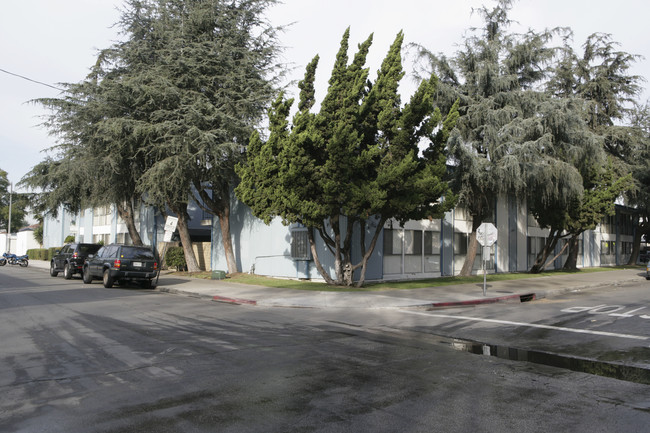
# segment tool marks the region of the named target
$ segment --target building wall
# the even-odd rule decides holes
[[[460,207],[445,214],[443,218],[438,220],[409,221],[401,226],[395,221],[387,221],[379,238],[375,250],[367,266],[366,280],[381,280],[426,278],[457,275],[464,263],[472,222],[467,213]],[[240,203],[233,208],[231,224],[233,245],[239,271],[263,275],[292,278],[322,279],[312,260],[298,261],[291,258],[292,227],[284,226],[279,219],[275,219],[267,226],[253,216],[246,206]],[[497,243],[487,252],[486,268],[488,272],[525,272],[529,270],[549,234],[549,230],[540,228],[534,218],[528,213],[526,204],[509,197],[501,197],[497,202],[493,221],[498,231]],[[595,230],[587,231],[580,236],[581,251],[578,257],[578,267],[588,267],[621,264],[629,258],[630,246],[623,243],[633,241],[633,234],[617,232],[618,222],[609,226],[601,225]],[[212,268],[226,270],[226,266],[218,221],[213,221]],[[326,261],[325,268],[333,275],[332,257],[318,238],[319,258]],[[567,250],[549,265],[545,269],[560,269],[567,258]],[[475,274],[481,272],[483,264],[483,249],[479,248],[473,268]],[[355,263],[360,259],[360,251],[356,248],[352,255]],[[549,260],[561,251],[562,244],[558,243],[555,252]],[[365,238],[369,242],[372,231],[370,227]]]
[[[29,249],[35,249],[40,248],[40,244],[34,238],[34,230],[24,230],[16,233],[16,245],[15,250],[12,251],[13,253],[18,255],[22,255],[26,254]]]
[[[237,268],[242,272],[249,272],[254,274],[294,278],[319,279],[320,276],[313,261],[295,260],[291,258],[291,248],[292,228],[298,228],[283,225],[280,219],[276,218],[268,226],[253,216],[249,208],[241,202],[235,202],[231,210],[230,231]],[[212,250],[211,269],[216,270],[227,270],[220,225],[218,219],[214,217],[212,229]],[[324,257],[323,266],[329,270],[333,269],[333,263],[323,254],[319,254]],[[319,251],[324,253],[324,247],[321,240],[319,244]]]
[[[396,221],[387,221],[379,236],[375,249],[367,265],[365,280],[379,280],[425,278],[457,275],[464,263],[472,222],[467,213],[460,207],[435,220],[407,221],[402,228]],[[291,257],[292,240],[295,234],[305,229],[297,225],[285,226],[277,217],[268,226],[255,217],[246,205],[233,200],[231,212],[231,237],[238,271],[270,276],[318,280],[322,279],[312,258],[296,260]],[[493,221],[497,227],[498,237],[496,244],[489,250],[486,262],[488,272],[524,272],[529,269],[549,231],[539,227],[534,219],[528,214],[526,205],[511,198],[502,197],[498,200]],[[65,236],[75,235],[77,241],[92,242],[102,235],[110,242],[123,240],[126,227],[117,219],[117,213],[113,210],[102,220],[95,211],[89,209],[77,215],[61,210],[56,218],[48,217],[44,219],[44,248],[63,246]],[[578,258],[578,267],[622,264],[627,261],[633,236],[629,228],[622,231],[619,227],[624,214],[622,207],[617,207],[617,217],[591,231],[586,231],[581,237],[582,251]],[[150,207],[142,206],[137,222],[144,244],[160,245],[163,238],[164,219]],[[212,243],[210,249],[203,243],[199,256],[204,257],[206,270],[227,270],[218,218],[211,220]],[[334,271],[333,258],[318,235],[316,241],[319,257],[324,268],[331,276]],[[481,272],[483,251],[480,247],[473,268],[474,273]],[[195,227],[208,221],[204,215],[194,215],[192,223]],[[361,259],[361,252],[355,241],[352,255],[355,263]],[[370,223],[366,231],[366,245],[370,243],[375,227]],[[567,256],[563,255],[547,268],[560,268]],[[344,232],[346,224],[344,219],[341,223]],[[359,240],[358,227],[354,239]]]

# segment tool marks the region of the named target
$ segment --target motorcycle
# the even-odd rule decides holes
[[[27,267],[29,263],[28,261],[29,259],[27,254],[24,255],[16,257],[16,264],[17,264],[21,267]]]
[[[27,254],[20,256],[10,253],[5,252],[0,262],[0,266],[3,266],[7,263],[13,265],[17,264],[22,267],[28,267],[28,259],[29,259]]]

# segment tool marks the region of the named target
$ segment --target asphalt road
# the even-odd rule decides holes
[[[642,336],[645,318],[610,316],[596,312],[562,312],[563,308],[604,306],[618,298],[608,290],[599,291],[597,300],[586,294],[562,301],[448,310],[328,310],[267,308],[229,305],[132,287],[111,289],[51,277],[44,271],[27,268],[5,267],[0,269],[0,432],[416,432],[569,431],[578,432],[645,431],[650,420],[650,386],[536,364],[468,353],[438,335],[490,340],[511,345],[533,344],[538,339],[550,348],[555,340],[568,347],[584,338],[607,349],[618,342],[613,336],[522,326],[527,322]],[[650,342],[621,343],[624,351],[634,346],[646,350]],[[625,307],[636,307],[635,297],[630,295]],[[497,318],[503,322],[476,321]]]

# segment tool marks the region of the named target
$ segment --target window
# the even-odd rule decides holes
[[[384,229],[384,255],[402,255],[402,230],[390,229]]]
[[[527,237],[527,253],[530,255],[536,255],[541,252],[544,247],[546,242],[546,238],[540,237]]]
[[[419,231],[409,230],[404,230],[404,253],[407,255],[416,255],[420,256],[422,253],[422,232],[418,230]]]
[[[129,233],[118,233],[117,236],[117,243],[128,245],[132,245],[132,241]]]
[[[292,236],[291,241],[291,258],[298,260],[311,260],[311,252],[307,228],[296,228],[291,231]]]
[[[609,215],[611,216],[607,216],[603,219],[602,224],[601,232],[613,234],[616,233],[616,220],[615,215]]]
[[[383,236],[383,251],[384,255],[383,264],[384,274],[411,274],[440,272],[440,232],[422,230],[394,229],[384,229]]]
[[[622,254],[626,255],[630,255],[632,252],[633,247],[633,243],[631,242],[622,242]]]
[[[94,234],[93,237],[93,243],[99,243],[108,244],[109,242],[109,234]]]
[[[454,255],[466,255],[467,253],[468,241],[468,237],[467,233],[454,233]]]
[[[621,234],[626,235],[633,235],[634,233],[634,215],[630,214],[622,214],[620,215],[621,227]]]
[[[615,255],[616,253],[616,245],[615,241],[601,241],[601,255]]]
[[[425,255],[436,255],[440,254],[440,232],[424,231],[424,244],[423,246]]]
[[[101,226],[110,225],[111,221],[112,213],[109,207],[94,208],[93,221],[93,226]]]

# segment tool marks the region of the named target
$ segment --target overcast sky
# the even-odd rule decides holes
[[[77,82],[83,80],[96,57],[97,50],[107,47],[119,37],[113,24],[118,21],[120,0],[21,0],[4,2],[0,19],[0,118],[0,169],[7,171],[9,180],[16,183],[36,164],[46,157],[42,152],[56,143],[39,124],[45,111],[28,101],[37,98],[58,96],[58,90],[11,74],[54,86],[62,82]],[[467,28],[481,25],[480,17],[471,14],[472,8],[495,4],[488,0],[286,0],[284,4],[273,7],[268,17],[277,25],[293,23],[282,36],[282,43],[286,48],[283,60],[296,66],[292,79],[300,79],[304,73],[304,66],[318,53],[321,57],[317,78],[317,101],[322,100],[341,36],[350,25],[352,49],[374,32],[374,41],[367,62],[375,72],[399,30],[404,30],[406,42],[418,42],[433,51],[452,55]],[[643,56],[631,72],[650,79],[650,49],[648,23],[650,4],[647,0],[519,0],[509,15],[521,25],[511,30],[519,31],[565,26],[573,28],[575,46],[579,47],[592,32],[610,33],[624,51]],[[403,93],[408,96],[410,86],[408,76],[403,79]],[[645,101],[649,93],[645,91],[640,100]],[[410,60],[403,65],[410,72]]]

